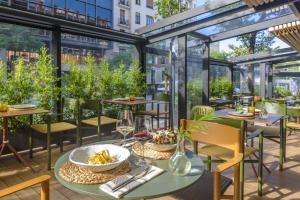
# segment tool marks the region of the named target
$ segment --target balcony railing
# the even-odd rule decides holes
[[[119,0],[119,4],[125,6],[130,7],[130,1],[126,0]]]
[[[130,25],[129,20],[123,18],[119,18],[119,24],[122,25],[129,26]]]

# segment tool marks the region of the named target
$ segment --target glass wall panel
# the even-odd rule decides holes
[[[159,42],[148,45],[147,46],[146,69],[148,90],[147,95],[147,99],[163,100],[166,101],[171,102],[170,107],[168,104],[164,104],[160,105],[160,110],[169,110],[174,125],[177,126],[178,118],[178,43],[177,38],[172,38]],[[149,110],[154,108],[148,106],[147,109]],[[165,124],[161,124],[162,127]]]
[[[21,26],[12,24],[0,23],[0,57],[3,62],[7,67],[8,71],[10,71],[12,64],[16,59],[20,57],[29,62],[33,61],[37,58],[40,48],[44,46],[51,48],[50,44],[51,38],[51,32],[42,29],[38,29]]]
[[[202,103],[203,97],[202,98],[203,83],[202,73],[203,67],[203,54],[206,49],[206,47],[205,43],[201,39],[188,35],[187,40],[187,117],[190,118],[190,112],[193,107],[197,105],[201,105],[203,102]]]

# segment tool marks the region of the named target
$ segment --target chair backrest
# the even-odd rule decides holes
[[[267,112],[267,113],[274,114],[286,115],[287,113],[287,106],[285,102],[281,102],[269,100],[266,100],[262,102],[262,107],[263,105]]]
[[[235,155],[239,154],[240,152],[240,129],[230,126],[211,122],[205,121],[200,122],[196,122],[192,120],[183,120],[185,119],[181,120],[181,126],[186,130],[193,129],[194,124],[192,123],[202,123],[202,124],[204,128],[203,130],[195,131],[191,132],[191,136],[194,141],[211,144],[217,145],[225,148],[233,150]]]
[[[214,112],[214,109],[212,107],[204,105],[196,105],[198,106],[194,106],[191,111],[191,119],[196,119],[203,116],[204,115],[209,114]]]

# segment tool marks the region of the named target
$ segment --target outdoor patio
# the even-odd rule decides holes
[[[300,159],[298,153],[300,149],[299,143],[300,135],[293,135],[288,137],[287,147],[288,145],[288,159],[286,163],[285,170],[281,172],[278,169],[278,163],[275,161],[278,154],[279,148],[271,142],[266,142],[265,147],[268,151],[264,155],[266,164],[272,169],[272,173],[263,175],[265,183],[263,189],[265,195],[262,197],[257,197],[257,181],[250,166],[246,166],[245,199],[255,200],[262,199],[273,199],[277,200],[284,199],[297,199],[300,194],[298,183],[300,168],[298,160]],[[62,186],[54,177],[53,172],[48,172],[46,164],[46,152],[44,151],[38,153],[31,162],[30,162],[37,171],[35,174],[30,169],[24,169],[24,167],[13,159],[9,158],[4,158],[0,168],[0,188],[2,189],[8,186],[11,186],[34,177],[45,174],[50,174],[52,177],[50,187],[51,199],[60,200],[88,200],[97,199],[76,193]],[[4,200],[17,200],[21,199],[24,200],[39,199],[40,187],[35,185],[35,187],[18,192],[14,195],[1,198]],[[59,149],[55,149],[53,152],[53,161],[55,162],[60,155]],[[67,145],[65,151],[72,150],[75,145]],[[158,199],[166,200],[173,199],[171,196],[167,196]],[[229,188],[228,193],[232,193],[232,188]],[[231,177],[230,173],[227,177]],[[90,141],[86,141],[88,144]]]
[[[114,1],[67,0],[31,1],[0,0],[0,198],[6,200],[69,200],[115,199],[210,200],[231,199],[236,200],[251,199],[300,199],[300,142],[300,0],[235,0],[205,1],[202,5],[190,7],[181,1],[145,1],[147,9],[158,11],[159,19],[154,23],[153,17],[146,15],[147,25],[136,29],[134,33],[120,29],[114,29]],[[119,26],[129,26],[123,9],[129,9],[133,1],[117,1],[120,8]],[[135,14],[136,24],[140,24],[142,13]],[[141,1],[135,1],[135,5],[140,6]]]

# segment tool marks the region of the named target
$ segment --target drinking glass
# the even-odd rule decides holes
[[[148,116],[136,116],[135,121],[135,132],[134,137],[138,140],[142,147],[142,157],[143,158],[139,159],[138,164],[141,165],[146,164],[146,163],[144,159],[144,148],[145,144],[149,139],[149,134],[151,130],[151,118]]]
[[[128,110],[121,110],[123,111],[119,111],[118,114],[116,125],[116,130],[121,133],[124,137],[124,142],[125,140],[127,135],[133,132],[134,130],[134,121],[132,111]]]

